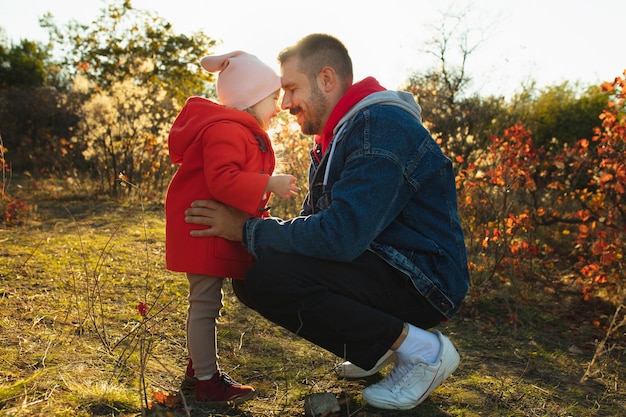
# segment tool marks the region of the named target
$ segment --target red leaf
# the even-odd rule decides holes
[[[148,311],[148,308],[146,304],[142,302],[139,302],[137,306],[137,309],[139,313],[142,317],[145,317]]]

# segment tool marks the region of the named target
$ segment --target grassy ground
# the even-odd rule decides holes
[[[330,392],[347,400],[338,416],[626,416],[624,345],[611,339],[594,367],[590,378],[580,382],[615,308],[600,301],[583,303],[575,289],[564,284],[557,276],[509,285],[491,285],[474,288],[456,319],[439,327],[456,345],[463,359],[457,371],[420,406],[406,412],[386,412],[363,405],[361,390],[385,374],[354,381],[338,379],[332,369],[342,360],[272,324],[237,302],[229,285],[225,285],[225,307],[218,325],[221,367],[238,380],[251,384],[258,390],[255,399],[235,407],[195,404],[189,396],[168,408],[154,402],[154,393],[174,395],[180,388],[186,362],[185,342],[186,282],[183,276],[164,270],[164,219],[162,206],[68,197],[66,186],[49,184],[37,191],[28,190],[28,200],[38,204],[22,226],[0,229],[0,416],[82,416],[179,415],[202,416],[304,416],[303,399],[306,394]],[[136,308],[142,302],[150,308],[143,318]]]

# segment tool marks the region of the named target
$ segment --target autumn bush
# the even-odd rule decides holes
[[[0,214],[2,217],[0,220],[0,224],[15,225],[22,223],[23,214],[29,211],[29,206],[23,199],[12,196],[8,189],[10,181],[11,169],[10,165],[5,158],[5,154],[7,150],[4,146],[1,135],[0,138]]]
[[[472,153],[466,169],[462,170],[457,178],[459,193],[459,205],[469,251],[473,256],[470,264],[473,280],[472,284],[479,287],[486,284],[496,276],[506,280],[516,276],[527,274],[532,268],[533,259],[538,256],[538,246],[533,238],[535,228],[531,220],[531,208],[528,197],[538,190],[533,177],[538,166],[539,154],[533,147],[530,132],[518,125],[506,130],[502,138],[493,137],[488,149]]]
[[[573,280],[587,300],[593,296],[601,296],[618,306],[623,304],[626,296],[624,282],[624,239],[626,228],[624,198],[626,191],[626,120],[624,112],[625,78],[619,77],[611,83],[603,83],[601,90],[612,97],[600,116],[592,139],[581,138],[574,145],[545,149],[534,145],[532,133],[519,124],[507,129],[501,137],[492,136],[489,148],[473,151],[467,160],[458,160],[467,167],[458,174],[459,203],[471,259],[470,265],[474,286],[488,285],[491,281],[532,280],[558,266],[571,268]]]
[[[626,208],[625,204],[626,190],[626,77],[615,78],[614,83],[605,83],[600,87],[613,98],[600,116],[601,126],[595,129],[592,140],[593,146],[585,139],[579,141],[573,151],[574,158],[571,165],[585,172],[589,179],[585,187],[573,190],[566,195],[566,199],[576,203],[578,209],[569,215],[579,221],[578,226],[574,231],[576,266],[580,272],[583,285],[583,291],[587,297],[599,292],[613,301],[621,303],[625,303],[624,268],[624,256],[626,224]]]
[[[85,145],[84,158],[92,164],[91,172],[103,192],[116,196],[120,195],[124,189],[118,178],[122,174],[126,181],[136,184],[142,184],[144,193],[160,198],[174,171],[170,162],[167,147],[167,134],[176,113],[176,105],[158,85],[137,86],[131,79],[113,83],[110,88],[92,93],[80,110],[81,120],[78,124],[76,135]],[[83,78],[84,89],[89,89],[89,82]],[[145,71],[152,70],[146,67]]]
[[[297,186],[301,188],[301,192],[293,198],[286,200],[274,197],[270,202],[271,208],[270,212],[272,216],[284,218],[296,216],[300,211],[304,197],[308,190],[308,173],[310,158],[309,153],[313,146],[313,138],[307,135],[303,135],[293,116],[287,114],[284,112],[274,119],[269,133],[272,141],[276,157],[276,164],[275,173],[289,174],[294,175],[297,179]]]

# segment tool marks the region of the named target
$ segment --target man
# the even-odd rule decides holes
[[[372,406],[385,409],[410,409],[419,404],[456,369],[460,357],[449,339],[437,331],[426,330],[453,316],[467,293],[469,281],[466,251],[458,215],[454,174],[450,162],[421,123],[420,109],[410,94],[386,90],[370,77],[354,85],[351,59],[344,45],[333,36],[313,33],[279,54],[284,94],[282,106],[296,116],[303,133],[316,135],[316,146],[312,154],[309,192],[300,216],[290,220],[253,218],[214,201],[196,202],[187,212],[186,221],[210,227],[192,232],[194,236],[219,236],[242,243],[257,260],[246,275],[245,287],[234,288],[241,300],[267,318],[348,361],[340,365],[343,374],[365,376],[377,372],[391,359],[396,361],[392,371],[381,381],[366,388],[362,397]]]

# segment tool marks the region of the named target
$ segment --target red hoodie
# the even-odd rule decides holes
[[[275,168],[275,157],[269,137],[253,116],[243,111],[225,107],[202,97],[190,97],[171,128],[168,140],[170,158],[173,163],[180,165],[168,188],[165,207],[166,217],[166,266],[169,270],[196,274],[243,279],[254,258],[245,250],[240,242],[234,242],[219,238],[193,238],[188,233],[193,229],[201,229],[206,226],[186,224],[184,212],[194,200],[205,200],[214,199],[243,211],[254,217],[262,217],[270,215],[265,208],[269,197],[265,192],[269,178]]]
[[[366,77],[366,78],[352,85],[341,98],[336,105],[330,115],[322,134],[315,137],[315,143],[321,143],[322,155],[326,153],[327,148],[333,137],[335,127],[347,112],[359,102],[367,96],[376,92],[385,91],[386,89],[380,85],[374,77]]]

